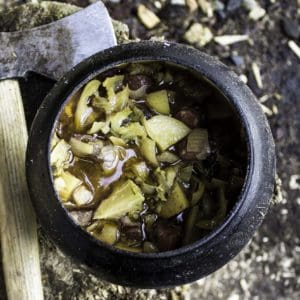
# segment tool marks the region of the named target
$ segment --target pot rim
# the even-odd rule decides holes
[[[27,176],[30,189],[31,199],[35,199],[31,168],[31,160],[37,158],[32,141],[38,138],[38,128],[45,122],[43,110],[49,110],[48,115],[55,110],[56,114],[51,120],[51,131],[47,139],[49,151],[49,145],[54,123],[62,108],[74,92],[84,85],[89,80],[99,74],[120,64],[143,61],[162,61],[183,67],[200,75],[217,88],[225,97],[235,111],[246,134],[247,150],[248,154],[247,171],[242,190],[237,201],[222,223],[210,233],[194,243],[169,251],[154,253],[135,253],[121,250],[97,240],[73,221],[57,196],[52,183],[52,192],[60,206],[64,210],[66,218],[73,228],[91,243],[100,247],[127,257],[146,259],[162,259],[187,254],[207,244],[222,234],[231,223],[242,207],[247,201],[247,196],[251,187],[256,191],[263,186],[252,176],[258,176],[263,166],[257,165],[259,151],[266,151],[266,149],[256,149],[255,138],[260,135],[258,131],[263,130],[261,134],[265,136],[268,150],[267,154],[269,161],[264,171],[270,177],[275,171],[274,150],[274,145],[268,123],[253,94],[247,86],[231,71],[224,65],[214,58],[191,47],[175,43],[145,41],[147,42],[130,43],[114,47],[100,52],[85,60],[76,66],[58,82],[45,99],[38,112],[32,126],[27,154]],[[257,115],[253,119],[253,114],[248,114],[238,101],[236,93],[243,96],[243,101],[253,101],[252,105],[256,110]],[[51,107],[50,102],[59,95],[63,95],[59,101],[60,105],[59,109]],[[47,164],[47,180],[53,180],[50,168],[48,150]],[[225,76],[226,80],[231,79],[231,86],[225,86],[220,77],[219,72]],[[260,120],[263,128],[253,122],[255,118]],[[161,49],[161,52],[151,52],[150,49]],[[196,58],[195,65],[190,64],[192,58]],[[264,209],[264,215],[267,211],[268,204]],[[34,200],[33,201],[34,206],[39,210]],[[274,179],[268,178],[271,184]],[[186,56],[181,56],[183,52]],[[45,224],[43,219],[41,224]],[[258,225],[253,230],[257,229]]]

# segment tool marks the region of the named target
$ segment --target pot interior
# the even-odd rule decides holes
[[[109,247],[102,233],[105,227],[114,231],[118,238],[111,244],[123,251],[145,252],[140,255],[149,255],[153,252],[169,252],[196,243],[208,237],[225,224],[229,215],[233,214],[241,197],[247,176],[249,161],[246,132],[239,114],[220,90],[202,75],[170,62],[152,61],[138,61],[140,62],[117,65],[90,75],[77,86],[63,104],[54,123],[49,145],[49,163],[58,200],[67,212],[70,220],[91,234],[103,247]],[[144,179],[148,185],[152,185],[158,169],[177,168],[176,179],[184,192],[188,203],[186,208],[176,214],[166,213],[161,216],[155,204],[158,198],[157,185],[153,194],[147,195],[140,213],[136,216],[127,213],[121,217],[109,217],[105,220],[95,218],[100,205],[107,199],[117,185],[116,177],[125,176],[142,190],[143,180],[136,180],[131,170],[125,175],[124,168],[131,169],[125,163],[118,169],[119,175],[114,174],[103,177],[102,170],[103,159],[95,159],[92,155],[79,153],[71,139],[79,141],[90,150],[96,144],[116,146],[117,142],[125,141],[127,145],[119,146],[125,148],[128,156],[129,148],[136,152],[136,161],[146,163],[151,179]],[[103,133],[103,129],[92,130],[94,123],[106,122],[107,113],[101,104],[101,98],[109,98],[108,89],[104,85],[105,79],[123,75],[121,86],[114,86],[115,95],[128,88],[133,106],[143,111],[146,122],[157,115],[167,115],[180,120],[191,130],[188,135],[169,147],[163,150],[156,146],[156,156],[161,157],[166,150],[178,158],[180,162],[160,162],[154,167],[140,152],[139,144],[143,138],[124,138],[124,134],[112,134],[111,123],[107,133]],[[74,200],[74,193],[63,200],[58,187],[64,180],[62,174],[69,173],[78,180],[78,187],[85,186],[86,198],[89,190],[92,200],[83,204]],[[92,118],[87,126],[76,127],[76,117],[81,97],[86,87],[92,80],[97,80],[101,83],[97,88],[96,96],[89,95],[86,100],[85,111],[90,113],[85,118]],[[170,111],[166,113],[159,113],[146,101],[147,95],[163,90],[167,91]],[[68,148],[68,166],[58,172],[57,167],[53,161],[53,152],[62,140]],[[188,141],[191,132],[204,133],[208,135],[208,147],[205,154],[199,154],[202,150],[192,150],[199,139]],[[136,122],[143,126],[141,119],[130,119],[127,114],[123,125],[124,129]],[[182,179],[185,169],[192,167],[188,181]],[[148,230],[149,225],[144,220],[155,214],[152,221],[155,226]],[[163,245],[169,237],[178,240],[171,245]],[[146,243],[155,244],[151,250],[144,251]],[[121,140],[112,142],[108,137],[113,135]],[[162,208],[168,199],[160,199]],[[110,114],[114,115],[123,110],[124,107]],[[169,133],[166,128],[159,129],[166,132],[166,139]],[[204,191],[200,191],[200,185],[204,185]],[[200,193],[200,199],[194,199]],[[124,220],[129,214],[130,220]],[[200,141],[205,145],[205,138]],[[95,113],[93,119],[91,113]]]

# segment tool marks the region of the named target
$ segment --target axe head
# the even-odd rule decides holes
[[[28,30],[13,32],[4,32],[0,33],[0,79],[14,78],[23,76],[29,71],[33,71],[53,79],[57,80],[74,66],[86,58],[102,50],[116,45],[116,40],[111,20],[105,7],[102,2],[98,2],[72,15],[55,22]]]

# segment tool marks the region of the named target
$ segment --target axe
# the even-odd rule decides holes
[[[36,221],[33,209],[27,193],[25,173],[25,152],[28,138],[22,98],[18,82],[16,78],[24,76],[30,70],[58,81],[64,74],[81,61],[97,52],[116,45],[116,40],[110,18],[106,9],[101,1],[96,3],[70,16],[55,22],[28,30],[17,32],[6,32],[0,33],[0,168],[0,215],[2,260],[8,300],[33,300],[43,299]]]

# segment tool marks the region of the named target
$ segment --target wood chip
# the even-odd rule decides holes
[[[224,46],[240,42],[245,41],[246,41],[250,38],[249,37],[248,35],[224,35],[222,36],[218,36],[214,37],[214,41],[219,44],[223,46]]]
[[[288,43],[289,48],[295,53],[298,58],[300,58],[300,47],[292,40],[291,39]]]
[[[255,79],[258,87],[261,89],[263,88],[263,86],[260,70],[257,64],[255,62],[253,63],[252,64],[252,69],[254,76]]]
[[[152,29],[160,23],[160,20],[156,14],[150,10],[145,6],[141,4],[138,6],[137,13],[137,14],[140,20],[146,28],[151,29]]]
[[[272,116],[273,115],[273,111],[269,108],[263,104],[260,103],[260,105],[264,113],[268,116]]]
[[[204,14],[205,14],[209,17],[213,17],[213,9],[212,5],[209,1],[205,0],[198,0],[199,7],[200,7]]]
[[[197,10],[198,8],[198,4],[196,0],[186,0],[186,4],[188,7],[190,12],[193,12]]]
[[[271,95],[263,95],[263,96],[259,98],[259,100],[262,104],[263,103],[270,99],[271,97]]]
[[[277,105],[273,104],[272,109],[272,110],[274,114],[278,114],[278,109]]]
[[[171,0],[171,5],[185,6],[185,0]]]

